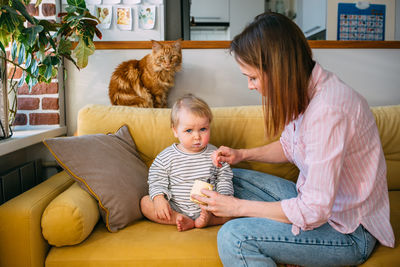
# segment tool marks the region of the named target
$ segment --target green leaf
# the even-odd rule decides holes
[[[1,8],[6,10],[7,13],[4,14],[9,14],[17,16],[19,16],[19,14],[15,9],[10,6],[2,6]]]
[[[38,79],[34,78],[35,77],[30,77],[29,84],[28,83],[29,87],[29,89],[30,91],[32,87],[38,83]]]
[[[32,65],[30,69],[31,73],[35,73],[36,71],[38,66],[38,62],[35,60],[33,60]]]
[[[66,17],[65,20],[67,23],[74,22],[79,22],[79,20],[80,20],[85,16],[82,14],[78,15],[71,15]]]
[[[30,53],[28,53],[25,64],[26,69],[27,68],[29,68],[32,62],[32,54]]]
[[[93,20],[97,22],[97,24],[100,24],[101,23],[98,17],[97,17],[93,15],[88,11],[87,10],[84,14],[86,19],[87,18]]]
[[[25,81],[28,85],[29,83],[29,81],[31,77],[29,74],[25,77]]]
[[[68,5],[73,6],[79,7],[82,8],[86,8],[86,4],[84,0],[67,0]]]
[[[6,54],[5,47],[4,47],[2,42],[0,42],[0,49],[4,52],[2,53]]]
[[[22,30],[22,33],[26,34],[28,38],[28,45],[31,46],[35,43],[38,32],[39,33],[43,31],[44,27],[40,25],[36,25],[38,26],[33,26]]]
[[[71,53],[72,44],[71,41],[64,39],[60,39],[59,45],[58,46],[58,50],[57,50],[59,54],[64,55],[70,55]]]
[[[33,78],[30,76],[27,77],[28,79],[27,83],[29,88],[29,91],[30,93],[33,86]]]
[[[25,46],[22,42],[19,48],[18,59],[18,64],[21,65],[25,60]]]
[[[51,65],[51,59],[49,55],[47,56],[46,56],[44,60],[42,62],[46,67],[50,65]],[[44,76],[44,73],[43,74]]]
[[[18,27],[21,23],[19,19],[19,17],[20,15],[14,11],[11,7],[6,6],[5,8],[6,12],[1,14],[0,19],[2,27],[3,28],[4,28],[10,33],[14,33],[17,29]]]
[[[46,80],[49,80],[52,76],[52,65],[47,65],[46,71],[45,71],[44,75],[43,75]]]
[[[73,51],[73,55],[77,60],[77,66],[80,68],[84,68],[87,66],[88,62],[88,57],[94,53],[95,49],[95,47],[92,41],[90,39],[89,41],[89,45],[86,45],[82,38],[80,38],[80,39],[77,46],[76,47]]]
[[[53,40],[51,36],[50,37],[49,35],[48,40],[54,50],[58,49],[57,48],[55,41]]]
[[[53,68],[52,73],[52,77],[56,77],[58,73],[58,69],[57,68]]]
[[[53,23],[47,20],[40,20],[38,21],[38,25],[39,25],[43,26],[45,31],[57,31],[60,26],[61,28],[61,24],[57,23]]]
[[[59,58],[56,56],[52,56],[50,57],[51,61],[51,64],[54,66],[58,65],[60,62]]]
[[[24,16],[26,20],[28,20],[31,24],[35,24],[33,17],[29,15],[29,14],[26,9],[25,5],[19,0],[10,0],[11,2],[11,6],[20,12],[22,16]]]
[[[60,28],[57,33],[60,36],[65,37],[69,37],[72,33],[73,32],[71,28],[70,28],[68,24],[64,23]]]
[[[13,62],[15,59],[17,54],[18,46],[16,41],[14,39],[14,41],[11,47],[11,55]]]
[[[66,9],[67,12],[70,13],[75,13],[77,11],[77,7],[73,6],[67,6]]]
[[[44,50],[42,47],[40,50],[36,52],[36,57],[40,62],[44,60],[45,54]]]
[[[35,7],[39,7],[40,3],[41,5],[42,0],[37,0],[35,6]]]
[[[11,39],[11,34],[5,29],[1,27],[0,30],[0,40],[1,44],[5,47],[7,47]]]
[[[25,80],[25,75],[26,75],[25,71],[24,71],[17,85],[17,87],[20,87],[24,84]]]
[[[45,48],[47,46],[48,42],[48,40],[45,32],[40,32],[39,35],[39,44],[40,48]]]
[[[72,58],[71,55],[62,55],[71,62],[79,69],[79,68],[75,60],[75,59]]]

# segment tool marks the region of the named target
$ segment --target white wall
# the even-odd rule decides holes
[[[239,69],[233,58],[226,49],[183,49],[183,69],[176,76],[175,87],[170,90],[169,99],[169,106],[173,103],[175,99],[185,93],[190,92],[206,100],[211,107],[261,104],[261,100],[257,92],[248,90],[246,78],[241,74]],[[400,49],[314,49],[314,55],[316,60],[328,70],[337,73],[339,77],[363,95],[368,101],[370,106],[400,104]],[[109,104],[108,93],[108,86],[111,74],[116,66],[123,61],[134,58],[139,59],[151,50],[97,50],[89,59],[89,66],[79,72],[70,62],[65,65],[68,71],[66,85],[66,116],[69,136],[76,131],[76,121],[78,110],[88,103]]]
[[[230,19],[229,36],[228,40],[231,40],[244,29],[245,26],[251,22],[252,22],[255,16],[261,13],[265,10],[265,0],[253,0],[249,1],[237,0],[230,0],[230,7],[229,5],[230,13]]]
[[[400,0],[396,0],[395,2],[396,6],[396,12],[395,17],[396,15],[395,22],[395,40],[400,40]]]

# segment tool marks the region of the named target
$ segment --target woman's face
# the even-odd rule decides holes
[[[257,90],[262,96],[263,94],[263,90],[261,78],[261,75],[258,69],[254,67],[241,62],[238,62],[241,72],[247,77],[248,83],[248,88],[251,90]],[[265,76],[264,81],[266,78]]]

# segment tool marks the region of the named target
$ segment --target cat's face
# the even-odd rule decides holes
[[[173,43],[162,43],[155,41],[153,41],[152,53],[153,61],[154,66],[156,71],[164,70],[178,72],[181,68],[182,57],[181,50],[181,42],[182,41],[178,40]]]

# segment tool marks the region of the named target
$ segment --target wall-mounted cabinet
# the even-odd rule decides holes
[[[246,25],[253,20],[255,16],[261,13],[265,10],[265,0],[253,0],[249,1],[237,0],[191,0],[190,11],[191,17],[190,40],[231,40],[236,35],[241,32]]]
[[[218,23],[229,23],[230,18],[229,13],[229,0],[191,0],[191,4],[190,13],[195,22]]]

